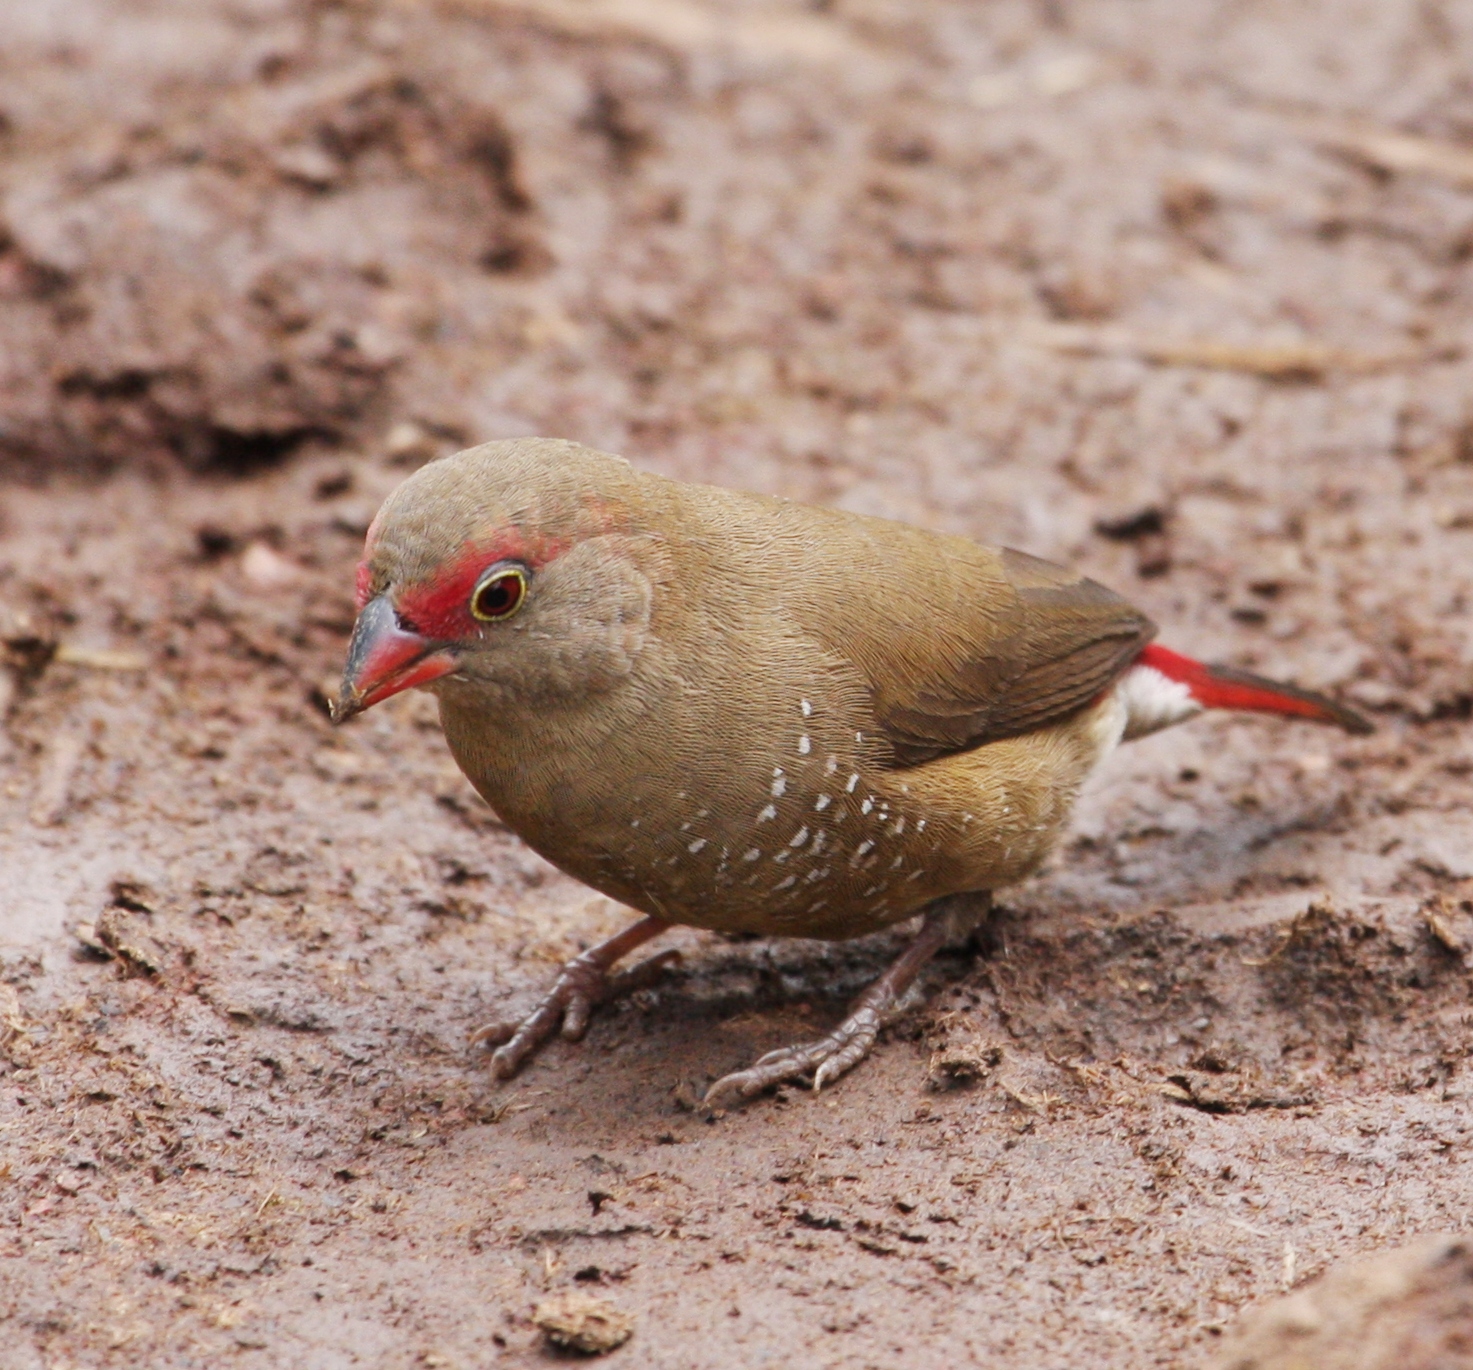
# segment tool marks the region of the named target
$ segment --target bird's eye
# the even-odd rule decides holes
[[[475,618],[485,623],[508,619],[519,610],[525,598],[528,583],[526,574],[520,567],[494,567],[479,581],[470,598],[470,609]]]

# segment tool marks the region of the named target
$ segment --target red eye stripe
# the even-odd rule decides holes
[[[453,641],[476,633],[483,625],[470,613],[469,600],[478,581],[488,567],[500,561],[516,561],[536,571],[566,551],[567,544],[557,540],[527,537],[516,531],[482,542],[468,544],[456,558],[445,563],[434,578],[405,588],[397,596],[396,607],[401,617],[416,631],[434,640]]]

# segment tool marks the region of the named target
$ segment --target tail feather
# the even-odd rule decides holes
[[[1232,667],[1201,663],[1153,643],[1144,648],[1137,660],[1140,665],[1148,666],[1186,687],[1192,698],[1203,707],[1289,715],[1338,726],[1351,734],[1364,735],[1374,731],[1374,725],[1362,715],[1320,694],[1270,680]]]

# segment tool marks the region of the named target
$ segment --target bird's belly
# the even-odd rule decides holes
[[[821,756],[816,786],[789,772],[765,776],[757,799],[752,786],[724,787],[686,777],[682,787],[663,776],[624,773],[617,789],[593,785],[587,775],[565,777],[534,792],[527,786],[477,786],[499,814],[530,846],[563,871],[619,901],[670,921],[721,931],[831,938],[853,937],[894,923],[955,886],[946,876],[945,837],[905,796],[849,767],[825,771]]]
[[[720,931],[840,939],[862,935],[899,922],[942,895],[1009,885],[1029,876],[1052,850],[1068,808],[1042,801],[1033,788],[980,785],[938,787],[913,774],[911,780],[860,790],[849,804],[814,809],[822,794],[797,794],[793,808],[806,810],[735,828],[672,815],[662,820],[612,803],[578,821],[567,806],[552,806],[565,820],[549,823],[546,810],[524,816],[502,812],[512,827],[553,864],[618,901],[671,921]]]
[[[821,795],[795,794],[783,812],[754,817],[745,814],[723,816],[693,795],[687,811],[652,815],[650,806],[626,802],[605,804],[597,816],[585,811],[580,823],[565,806],[560,811],[571,820],[550,825],[541,816],[527,824],[509,820],[530,845],[569,874],[634,907],[673,921],[720,931],[823,937],[850,937],[903,918],[930,897],[921,868],[912,869],[904,899],[859,920],[858,905],[891,887],[891,880],[875,873],[880,861],[879,824],[863,822],[858,803],[823,822],[823,810],[813,810]],[[884,812],[892,826],[900,819],[888,807]],[[880,807],[874,802],[867,811],[878,819]]]
[[[618,784],[604,783],[586,770],[566,774],[551,766],[469,773],[484,797],[523,840],[560,869],[620,902],[670,921],[721,931],[838,939],[858,936],[901,921],[941,895],[1013,885],[1033,873],[1055,846],[1082,780],[1118,740],[1123,713],[1109,697],[1062,725],[901,770],[884,769],[811,750],[812,764],[767,768],[760,780],[737,782],[729,772],[707,776],[617,768]]]

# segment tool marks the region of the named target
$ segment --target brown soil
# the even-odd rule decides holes
[[[474,1367],[548,1357],[535,1309],[581,1290],[635,1321],[611,1362],[656,1367],[1180,1366],[1206,1358],[1235,1312],[1346,1255],[1470,1224],[1473,684],[1473,16],[1454,3],[844,0],[809,5],[706,0],[64,0],[0,6],[0,901],[0,1361],[9,1366]],[[1381,724],[1368,740],[1251,719],[1212,718],[1129,747],[1093,789],[1055,866],[1007,900],[982,949],[937,964],[934,1000],[830,1093],[786,1093],[712,1120],[682,1106],[706,1081],[834,1018],[897,944],[733,943],[682,933],[683,967],[499,1088],[466,1034],[546,984],[556,961],[627,917],[518,847],[452,768],[425,698],[399,698],[335,733],[322,702],[351,621],[351,567],[377,500],[420,460],[468,441],[533,432],[578,437],[672,473],[887,513],[1077,563],[1138,599],[1174,647],[1346,693]]]

